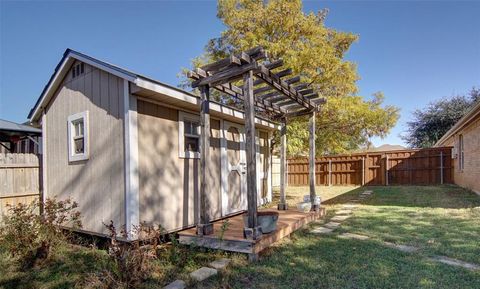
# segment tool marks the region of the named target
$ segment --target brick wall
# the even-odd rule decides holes
[[[454,171],[454,182],[458,185],[472,190],[480,194],[480,117],[479,116],[454,135],[445,141],[442,145],[455,147],[458,156],[453,160]],[[459,168],[459,135],[463,134],[464,150],[464,169],[462,172]]]

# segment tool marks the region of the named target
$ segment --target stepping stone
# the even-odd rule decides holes
[[[222,270],[226,268],[227,267],[231,260],[227,258],[221,258],[221,259],[213,261],[214,262],[209,263],[209,266],[213,268],[218,270]]]
[[[374,192],[370,190],[366,190],[368,191],[365,191],[361,194],[364,195],[370,195]]]
[[[200,282],[208,278],[217,274],[219,272],[215,269],[214,269],[206,267],[203,267],[199,269],[191,273],[190,272],[190,277],[196,281]]]
[[[334,216],[331,220],[330,218],[330,221],[337,222],[341,222],[346,220],[347,219],[351,217],[351,215],[336,215],[338,216]]]
[[[356,203],[360,202],[360,200],[358,199],[353,199],[349,201]]]
[[[435,256],[437,257],[430,258],[430,260],[453,266],[461,267],[466,269],[473,270],[480,270],[480,265],[474,264],[459,260],[442,256]]]
[[[418,251],[419,249],[419,248],[411,246],[398,244],[393,243],[389,242],[384,242],[385,245],[392,248],[396,249],[400,251],[408,253],[412,253]]]
[[[335,212],[336,215],[348,215],[352,213],[352,211],[347,209],[343,209],[345,210],[340,210]]]
[[[334,229],[338,228],[341,224],[342,223],[336,222],[328,222],[330,223],[326,223],[324,226],[328,228]]]
[[[325,234],[332,233],[333,229],[324,227],[320,227],[316,228],[312,230],[311,229],[311,233],[316,234]]]
[[[369,237],[364,235],[362,235],[351,233],[344,233],[342,234],[341,234],[337,237],[344,239],[350,239],[365,240],[369,239]]]
[[[186,283],[182,280],[175,280],[175,281],[164,287],[162,288],[165,289],[182,289],[186,288]]]

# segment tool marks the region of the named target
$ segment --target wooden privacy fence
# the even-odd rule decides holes
[[[0,153],[0,221],[2,215],[7,213],[7,204],[14,205],[18,203],[29,203],[39,199],[41,190],[40,169],[40,162],[41,156],[34,154],[12,153]]]
[[[316,185],[322,185],[427,185],[449,183],[453,183],[453,173],[451,154],[451,147],[442,147],[440,148],[400,150],[379,152],[363,153],[348,155],[327,156],[316,159]],[[287,168],[289,185],[303,186],[308,185],[308,159],[289,159]]]

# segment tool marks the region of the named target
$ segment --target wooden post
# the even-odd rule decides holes
[[[444,183],[444,179],[443,164],[443,151],[441,151],[440,154],[440,184],[443,184]]]
[[[328,185],[331,186],[332,184],[332,164],[331,160],[329,160],[328,171]]]
[[[287,147],[286,140],[286,118],[282,118],[281,120],[280,141],[281,145],[280,150],[280,202],[278,205],[278,210],[287,210],[288,208],[286,200],[286,194],[285,190],[286,180],[286,145]]]
[[[246,238],[255,240],[261,237],[261,231],[257,224],[257,175],[256,164],[255,121],[255,116],[253,86],[253,73],[251,70],[244,74],[244,85],[243,90],[244,94],[245,116],[246,155],[247,167],[247,190],[248,212],[248,228],[244,228],[244,234]]]
[[[386,154],[385,171],[385,183],[387,187],[389,185],[389,181],[388,179],[389,175],[388,170],[389,170],[388,165],[389,165],[388,163],[389,161],[388,154]]]
[[[365,184],[365,157],[362,157],[362,179],[361,183],[363,187]]]
[[[310,197],[311,202],[313,211],[318,211],[319,209],[318,205],[315,202],[316,195],[315,188],[315,132],[315,119],[316,115],[315,111],[310,115],[309,124],[309,175]]]
[[[201,102],[200,125],[201,129],[200,146],[200,200],[199,224],[197,224],[197,235],[208,235],[213,234],[213,225],[210,221],[209,210],[210,212],[210,204],[208,194],[209,190],[207,180],[207,163],[210,159],[209,149],[210,151],[210,127],[209,104],[210,97],[208,85],[200,87],[201,93]]]

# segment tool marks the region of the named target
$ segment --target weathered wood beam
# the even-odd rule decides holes
[[[300,76],[296,76],[287,80],[284,81],[288,84],[298,83],[301,79]]]
[[[243,88],[245,100],[245,129],[246,145],[247,177],[247,182],[248,222],[248,228],[243,229],[245,236],[250,239],[258,239],[261,235],[261,231],[258,227],[257,220],[257,190],[256,153],[256,140],[254,115],[255,109],[254,105],[253,82],[253,71],[250,70],[244,74],[244,86]]]
[[[233,64],[238,65],[242,65],[241,60],[237,57],[233,55],[230,55],[230,56],[221,60],[202,66],[201,69],[208,72],[213,71],[217,71]]]
[[[286,134],[287,128],[287,121],[285,117],[281,119],[280,142],[280,202],[277,206],[278,210],[287,210],[288,208],[286,200],[286,165],[287,167],[286,160],[287,138]]]
[[[318,105],[321,105],[326,103],[327,101],[327,99],[323,97],[319,97],[321,98],[312,99],[311,101]]]
[[[204,85],[216,86],[221,84],[234,81],[240,79],[244,73],[254,70],[254,71],[258,70],[258,64],[255,62],[250,63],[235,67],[233,67],[227,70],[220,71],[216,73],[192,82],[192,88],[198,87]]]
[[[269,63],[264,64],[265,66],[266,67],[271,70],[274,69],[278,68],[282,66],[283,66],[284,63],[282,59],[278,59],[278,60],[273,61]]]
[[[312,113],[312,110],[307,109],[303,109],[301,110],[290,112],[289,113],[277,116],[277,118],[285,117],[288,118],[293,118],[308,115]]]
[[[254,95],[256,95],[257,97],[258,94],[273,90],[273,88],[268,85],[265,86],[260,88],[254,89]]]
[[[296,101],[301,105],[309,109],[314,109],[317,107],[307,99],[306,99],[296,90],[289,84],[279,78],[274,74],[270,72],[267,68],[262,65],[259,65],[259,71],[256,76],[262,79],[266,82],[270,84],[276,89],[287,96]]]
[[[292,74],[292,69],[288,68],[289,69],[286,69],[276,73],[274,73],[275,76],[279,78]],[[265,83],[262,79],[258,79],[254,81],[254,86],[256,86]],[[296,81],[297,77],[294,77],[293,80]],[[298,78],[298,82],[300,80],[299,76]],[[289,80],[288,80],[286,81],[291,81]]]
[[[310,100],[315,98],[319,96],[318,93],[309,93],[311,94],[307,94],[306,93],[305,98],[310,99]]]
[[[282,95],[277,95],[276,97],[272,98],[271,98],[268,100],[272,102],[271,103],[279,104],[279,103],[284,101],[286,100],[290,100],[292,99],[286,96],[281,94]]]
[[[267,57],[266,51],[261,47],[259,46],[246,51],[241,53],[237,56],[235,55],[231,55],[225,58],[209,64],[202,66],[201,69],[208,72],[217,71],[225,68],[232,65],[241,65],[243,60],[247,59],[245,58],[256,60],[262,59]],[[249,64],[252,61],[248,61]]]
[[[264,59],[267,57],[267,53],[263,47],[262,46],[258,46],[243,52],[246,54],[251,58],[255,60]]]
[[[267,83],[267,87],[269,87],[271,88],[269,89],[274,91],[261,95],[257,95],[256,94],[257,98],[266,99],[275,97],[280,96],[284,96],[284,94],[278,92],[278,90],[271,86]],[[296,82],[300,80],[300,77],[297,76],[286,80],[286,82]],[[307,84],[301,84],[295,87],[296,90],[298,86],[300,89],[304,88],[308,86]],[[262,81],[263,83],[263,80],[259,80]]]
[[[223,93],[225,93],[238,99],[244,101],[243,93],[242,89],[230,83],[224,83],[226,84],[217,85],[213,87],[215,89]],[[258,108],[275,113],[276,114],[282,114],[287,112],[281,109],[277,106],[268,101],[264,100],[258,100],[254,103]],[[188,77],[198,81],[202,77],[207,77],[208,73],[198,68],[197,68],[195,72],[191,71],[188,72]]]
[[[291,111],[297,109],[303,108],[302,106],[297,103],[290,103],[288,104],[280,104],[279,106],[288,111]]]
[[[307,95],[312,93],[315,91],[312,89],[308,89],[298,90],[297,88],[297,91],[303,95]]]
[[[310,198],[312,206],[312,211],[318,211],[319,209],[318,205],[315,202],[316,195],[315,188],[315,128],[316,114],[314,110],[310,115],[309,124],[309,180]]]
[[[309,88],[309,84],[303,83],[301,84],[300,84],[294,87],[294,89],[299,91],[307,88],[308,86]]]
[[[210,94],[208,85],[200,87],[201,93],[200,130],[201,128],[200,145],[200,214],[199,223],[197,226],[197,235],[208,235],[213,234],[213,225],[210,221],[210,204],[208,194],[210,190],[208,183],[208,165],[207,163],[210,159],[210,115],[209,110]]]
[[[279,91],[275,91],[275,92],[267,94],[261,96],[263,100],[264,99],[268,99],[271,103],[276,103],[281,102],[288,99],[292,99],[280,93],[277,92]],[[314,91],[312,90],[314,89],[308,89],[299,91],[301,94],[306,94]],[[306,84],[305,87],[307,86]]]

